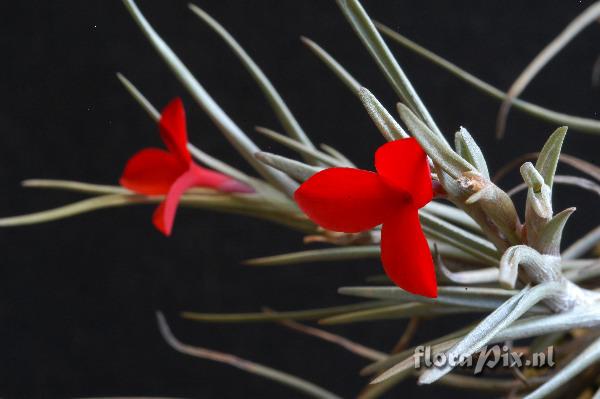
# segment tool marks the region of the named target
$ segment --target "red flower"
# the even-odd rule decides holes
[[[437,287],[432,257],[426,240],[419,223],[418,210],[433,198],[432,182],[427,157],[415,139],[411,138],[390,142],[380,147],[375,154],[375,166],[378,173],[350,168],[329,168],[314,175],[299,187],[295,194],[295,199],[302,210],[316,223],[329,230],[350,233],[363,231],[383,224],[381,236],[381,258],[385,271],[392,281],[400,287],[413,293],[430,297],[437,297]]]
[[[147,195],[166,195],[165,199],[154,212],[153,222],[157,229],[169,236],[171,232],[177,208],[181,197],[186,190],[192,187],[206,187],[215,189],[222,192],[237,192],[244,193],[253,192],[252,188],[227,176],[202,167],[193,162],[187,147],[187,134],[185,112],[181,99],[175,98],[164,108],[159,121],[159,128],[161,139],[167,147],[167,151],[157,148],[146,148],[135,154],[127,163],[120,180],[121,185],[137,193]]]

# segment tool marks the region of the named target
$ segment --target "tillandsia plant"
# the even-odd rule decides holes
[[[387,142],[374,155],[376,172],[358,169],[348,158],[330,146],[315,147],[265,74],[223,26],[194,4],[189,9],[226,42],[259,86],[287,135],[262,127],[256,131],[298,153],[298,160],[262,151],[243,130],[227,115],[146,19],[133,0],[123,0],[124,5],[156,51],[192,97],[256,173],[254,177],[228,165],[188,142],[184,105],[177,97],[159,112],[126,77],[117,74],[124,87],[157,124],[166,149],[147,148],[134,155],[125,166],[119,185],[102,185],[61,180],[26,180],[23,185],[77,191],[91,195],[88,199],[51,210],[0,219],[0,226],[14,226],[52,221],[103,208],[141,204],[159,204],[152,219],[156,228],[166,235],[171,234],[178,206],[196,207],[254,217],[278,223],[305,234],[305,242],[327,242],[331,247],[247,260],[248,265],[265,266],[372,258],[375,271],[382,264],[386,274],[374,277],[370,286],[340,287],[337,292],[362,299],[351,305],[286,312],[266,310],[258,313],[230,314],[183,313],[184,318],[199,322],[272,321],[337,344],[372,362],[360,374],[375,377],[359,397],[375,399],[408,377],[416,377],[419,384],[439,383],[458,388],[537,398],[597,391],[600,366],[600,295],[593,279],[600,276],[600,258],[584,257],[600,240],[599,226],[561,252],[564,227],[575,208],[553,209],[556,184],[575,184],[599,192],[600,168],[585,161],[560,153],[569,125],[572,129],[600,134],[599,121],[557,113],[516,98],[541,67],[584,27],[600,16],[600,3],[593,4],[540,54],[506,95],[372,19],[357,0],[337,0],[340,9],[398,96],[397,120],[372,93],[353,78],[329,53],[307,38],[302,41],[322,60],[359,100]],[[389,49],[381,34],[429,59],[503,102],[499,116],[499,132],[504,131],[504,121],[510,105],[560,126],[550,134],[530,163],[530,156],[517,160],[527,194],[522,221],[510,193],[497,186],[477,141],[463,126],[456,132],[451,146]],[[497,378],[473,376],[468,366],[447,361],[427,366],[419,361],[422,345],[436,358],[467,359],[491,344],[501,343],[510,348],[518,340],[526,340],[520,351],[530,356],[552,345],[557,367],[538,369],[512,358],[512,367],[497,371]],[[314,397],[333,398],[337,395],[298,377],[221,352],[187,345],[176,339],[161,312],[156,314],[160,331],[174,349],[193,356],[229,364],[286,385]],[[301,324],[297,320],[317,320],[324,325],[404,318],[411,320],[393,353],[381,352],[312,326]],[[447,315],[480,314],[478,321],[428,342],[409,347],[421,319]],[[555,175],[561,160],[589,174],[590,178]]]

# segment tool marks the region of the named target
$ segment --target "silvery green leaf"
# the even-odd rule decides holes
[[[402,128],[389,113],[385,108],[369,90],[363,87],[359,88],[359,97],[365,108],[378,129],[388,141],[392,141],[403,138],[409,137],[407,133]]]
[[[516,293],[512,291],[497,289],[489,289],[474,287],[438,287],[438,298],[430,298],[412,294],[397,287],[377,287],[342,287],[337,290],[341,295],[349,295],[363,298],[393,300],[405,302],[415,302],[436,305],[448,305],[466,308],[481,309],[495,309],[503,303],[504,299]],[[531,311],[538,313],[545,313],[548,311],[542,307],[537,307]]]
[[[458,179],[464,172],[476,170],[473,166],[460,156],[451,148],[449,144],[438,135],[432,132],[430,128],[405,105],[398,102],[398,111],[410,134],[415,137],[423,149],[432,159],[437,164],[447,173],[455,179]]]
[[[62,219],[89,212],[100,209],[145,203],[159,202],[145,197],[129,194],[110,194],[93,197],[52,209],[23,215],[0,218],[0,227],[18,226],[25,225],[43,223]]]
[[[274,154],[266,152],[257,152],[255,155],[258,160],[283,172],[294,179],[303,182],[323,169],[323,168],[308,165],[298,161]]]
[[[541,300],[556,295],[561,292],[563,288],[561,284],[553,282],[541,284],[532,288],[526,287],[519,293],[510,298],[482,321],[473,330],[446,352],[446,358],[451,359],[459,359],[463,357],[471,355],[489,343],[492,338],[511,324]],[[418,381],[421,384],[429,384],[434,382],[452,370],[453,366],[448,363],[438,368],[427,369],[420,377]]]
[[[568,128],[564,126],[555,130],[544,145],[538,157],[535,167],[541,174],[546,184],[552,189],[553,179],[559,159],[562,145]]]
[[[377,245],[362,245],[360,246],[354,246],[338,247],[303,251],[252,259],[247,260],[243,263],[254,266],[269,266],[286,265],[302,263],[315,262],[336,261],[357,259],[380,258],[380,247]]]
[[[595,263],[586,266],[568,270],[564,272],[565,277],[571,281],[575,283],[588,280],[593,279],[600,276],[600,261],[596,261]]]
[[[35,188],[57,189],[88,194],[133,194],[131,191],[121,186],[94,184],[74,181],[53,179],[28,179],[21,182],[22,187]]]
[[[546,254],[556,256],[560,256],[560,246],[564,227],[570,216],[577,208],[571,207],[573,208],[568,208],[557,214],[547,223],[543,226],[535,243],[531,244],[536,250],[542,254]]]
[[[597,21],[600,16],[600,3],[595,2],[587,8],[567,25],[558,36],[551,41],[527,66],[521,73],[510,87],[500,109],[498,116],[497,134],[501,137],[505,126],[507,114],[514,99],[519,96],[528,84],[539,72],[545,65],[586,27],[591,24]]]
[[[147,38],[184,86],[186,87],[194,99],[207,113],[228,140],[257,172],[286,194],[291,195],[293,191],[294,182],[284,174],[263,164],[254,158],[254,154],[260,150],[233,121],[214,100],[167,44],[148,22],[138,8],[133,0],[123,0],[124,5]]]
[[[347,305],[289,311],[280,311],[267,313],[263,312],[233,313],[204,313],[188,311],[181,312],[181,316],[185,319],[201,322],[212,323],[246,323],[276,321],[285,319],[294,320],[315,320],[330,316],[354,312],[356,311],[381,307],[389,306],[391,302],[379,301],[370,301],[368,302],[363,302]]]
[[[445,139],[407,77],[376,28],[368,15],[358,0],[336,0],[339,6],[346,18],[353,28],[392,86],[401,99],[413,109],[433,132],[437,135],[440,140],[445,141]]]
[[[364,297],[369,298],[382,298],[412,301],[436,302],[439,298],[429,298],[414,294],[395,286],[386,287],[374,286],[369,287],[341,287],[337,290],[340,294]],[[438,289],[438,294],[448,297],[462,297],[469,298],[473,297],[490,298],[497,298],[506,299],[520,292],[516,290],[509,290],[500,288],[447,286],[440,286]]]
[[[600,241],[600,225],[599,225],[593,229],[579,239],[564,251],[562,255],[563,259],[572,259],[576,258],[590,250],[593,247]]]
[[[455,135],[455,146],[458,153],[461,156],[477,169],[488,181],[490,178],[486,161],[480,148],[467,130],[461,126],[459,130]]]
[[[233,51],[256,82],[268,101],[276,116],[282,125],[287,134],[309,147],[314,148],[314,146],[280,95],[271,82],[259,67],[247,53],[223,26],[202,9],[193,4],[189,4],[191,11],[207,24],[210,28],[218,34]],[[312,158],[307,157],[309,161]]]
[[[360,83],[350,75],[346,69],[342,66],[327,52],[313,41],[305,37],[301,37],[302,42],[323,62],[331,69],[334,73],[354,94],[358,96],[360,87],[361,87]]]
[[[441,256],[445,258],[450,259],[461,262],[468,265],[479,264],[479,260],[475,257],[459,249],[454,246],[441,242],[434,240],[429,239],[428,242],[431,252],[437,252]]]
[[[442,232],[438,231],[435,227],[430,227],[422,224],[423,231],[428,239],[440,243],[444,243],[466,253],[470,256],[487,265],[493,266],[498,264],[498,255],[489,255],[479,250],[472,247],[470,243],[464,242],[459,239],[449,236]],[[419,215],[424,215],[424,213],[420,211]]]
[[[504,100],[508,95],[501,90],[480,79],[438,55],[430,51],[404,36],[379,22],[373,21],[380,31],[395,42],[414,52],[449,72],[482,92],[498,100]],[[512,103],[514,107],[519,109],[529,115],[553,124],[562,124],[567,125],[572,129],[591,134],[600,134],[600,121],[594,119],[581,117],[551,110],[529,102],[516,98]]]
[[[132,96],[156,123],[160,118],[160,114],[158,111],[147,99],[123,74],[117,72],[117,77],[126,89]]]
[[[581,306],[565,312],[550,315],[538,316],[534,316],[517,321],[494,337],[490,343],[524,339],[532,337],[580,328],[593,328],[600,325],[600,310],[593,306]]]
[[[256,131],[283,145],[296,151],[301,154],[309,155],[317,159],[322,162],[332,166],[343,166],[341,161],[322,152],[314,148],[309,147],[300,142],[276,132],[270,129],[262,127],[255,127]]]
[[[481,232],[481,227],[468,215],[463,211],[455,207],[436,201],[432,201],[423,208],[428,212],[434,215],[451,222],[460,226],[465,227],[474,232],[479,233]]]
[[[548,381],[528,395],[523,398],[526,399],[539,399],[547,397],[553,392],[558,390],[570,382],[574,377],[582,372],[591,365],[599,361],[600,359],[600,338],[598,338],[588,346],[565,366],[554,374]]]
[[[437,233],[442,234],[444,238],[454,240],[465,244],[470,248],[493,258],[498,256],[497,250],[493,244],[480,236],[470,232],[429,213],[424,212],[420,212],[419,215],[423,227],[434,229]]]
[[[415,316],[424,316],[447,315],[469,313],[479,313],[483,310],[473,307],[469,308],[457,306],[434,306],[422,303],[401,303],[375,309],[370,309],[337,315],[329,317],[319,320],[319,323],[325,325],[335,325],[371,321],[407,318]]]

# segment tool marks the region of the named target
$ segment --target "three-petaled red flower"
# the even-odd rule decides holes
[[[157,229],[166,235],[170,235],[178,205],[181,197],[185,191],[192,187],[205,187],[215,189],[222,192],[236,192],[243,193],[254,192],[252,188],[225,175],[202,167],[193,162],[187,146],[187,133],[185,113],[181,99],[175,98],[163,109],[159,122],[159,130],[161,138],[168,150],[156,148],[146,148],[135,154],[127,163],[120,180],[121,185],[137,193],[147,195],[166,195],[165,199],[156,209],[153,216],[153,222]]]
[[[380,147],[375,154],[375,167],[378,173],[350,168],[328,168],[314,175],[301,185],[295,193],[295,199],[299,206],[314,222],[327,229],[340,232],[352,233],[367,230],[382,224],[381,239],[381,259],[386,273],[395,284],[409,292],[430,297],[437,297],[437,287],[433,262],[429,247],[419,222],[418,209],[430,202],[433,196],[432,182],[427,157],[415,139],[409,138],[390,142]]]

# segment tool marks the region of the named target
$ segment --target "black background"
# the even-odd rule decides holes
[[[366,275],[379,273],[379,265],[357,262],[255,269],[239,265],[242,259],[304,248],[299,234],[260,221],[196,210],[180,209],[172,238],[166,239],[153,229],[150,221],[151,207],[129,207],[98,212],[47,224],[0,230],[0,394],[5,397],[59,397],[105,395],[155,395],[212,398],[297,397],[289,389],[223,365],[184,356],[171,350],[158,335],[154,315],[156,309],[164,310],[177,336],[186,342],[230,352],[304,377],[349,398],[367,382],[355,374],[366,362],[338,348],[272,325],[205,325],[178,319],[178,311],[258,311],[263,304],[279,309],[298,309],[350,302],[336,294],[337,286],[363,283]],[[7,216],[50,208],[82,198],[77,194],[20,188],[24,178],[58,178],[115,184],[126,161],[139,148],[160,144],[154,124],[122,88],[114,75],[121,70],[160,108],[177,95],[187,104],[191,141],[212,154],[249,171],[205,115],[199,110],[144,38],[119,1],[68,1],[1,2],[0,11],[0,215]],[[365,168],[370,168],[374,151],[383,141],[356,99],[297,39],[304,34],[321,44],[392,109],[396,97],[332,1],[200,1],[196,3],[225,25],[271,78],[313,141],[330,143]],[[562,1],[365,1],[370,15],[497,86],[506,88],[530,59],[590,2]],[[186,1],[139,1],[142,11],[226,111],[263,149],[283,151],[252,132],[254,124],[280,128],[261,94],[229,49],[186,8]],[[444,132],[452,133],[460,124],[466,126],[482,146],[492,171],[519,154],[538,150],[555,127],[512,111],[506,140],[497,143],[492,137],[498,104],[419,57],[391,45]],[[600,30],[597,25],[589,28],[538,76],[523,97],[551,108],[588,117],[597,117],[599,93],[590,86],[591,69],[599,51]],[[579,206],[568,227],[569,240],[593,227],[598,218],[596,199],[574,188],[559,188],[556,208]],[[401,333],[404,321],[338,327],[331,329],[380,349],[388,351]],[[597,162],[598,138],[571,132],[564,151]],[[430,387],[417,388],[412,380],[394,392],[403,396],[440,394],[448,391]],[[448,329],[448,320],[425,323],[419,337],[426,340]],[[519,181],[516,171],[501,184],[507,188]]]

